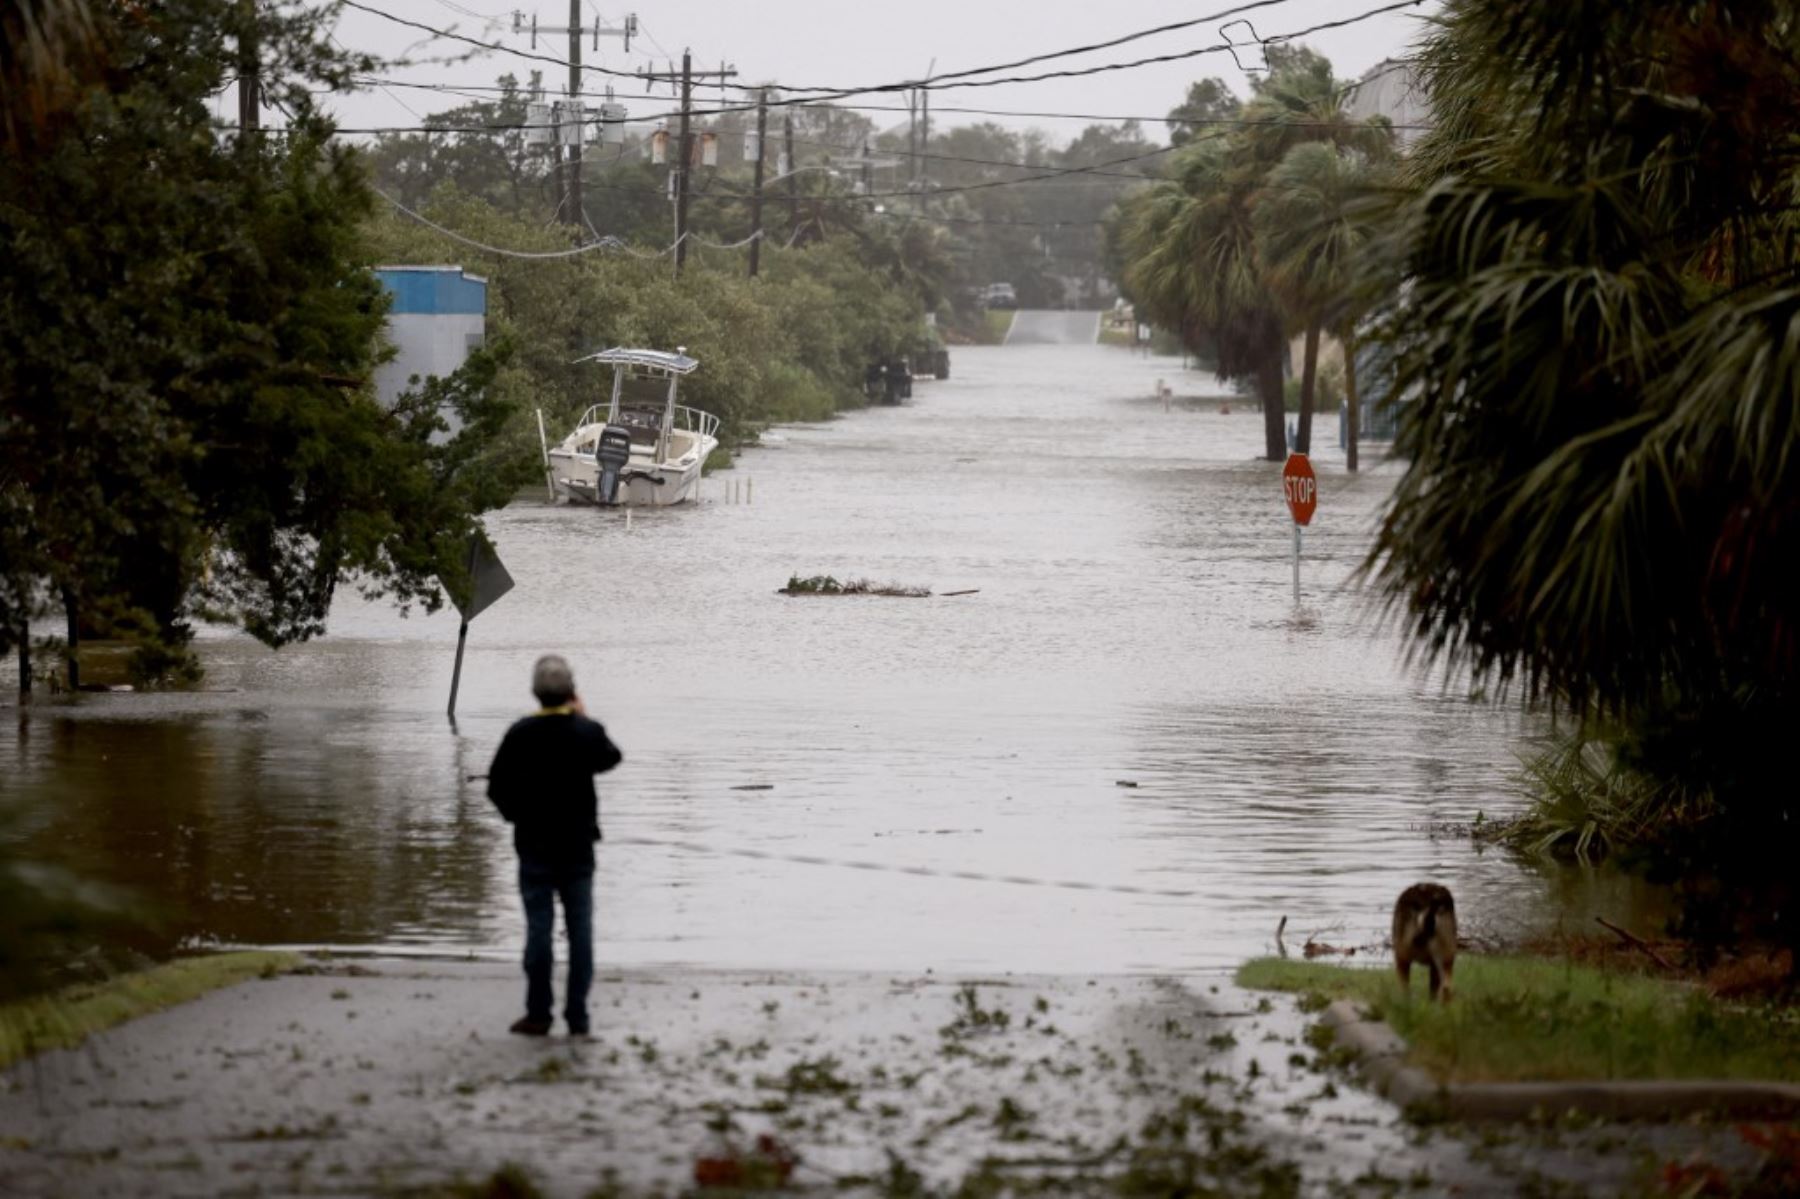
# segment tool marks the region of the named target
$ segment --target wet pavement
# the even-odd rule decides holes
[[[253,981],[129,1025],[0,1077],[0,1179],[9,1195],[439,1194],[517,1163],[551,1196],[679,1194],[691,1188],[701,1159],[758,1164],[757,1142],[769,1136],[798,1161],[784,1190],[892,1195],[1029,1193],[1175,1195],[1644,1194],[1658,1159],[1719,1138],[1699,1128],[1658,1129],[1652,1146],[1603,1126],[1468,1134],[1406,1126],[1318,1053],[1290,1005],[1196,979],[1011,975],[957,980],[933,975],[655,970],[603,974],[596,982],[593,1040],[525,1039],[504,1033],[521,988],[515,971],[449,963],[355,965],[336,961],[299,976]]]
[[[14,1192],[213,1194],[222,1189],[301,1191],[430,1184],[457,1174],[479,1179],[504,1162],[523,1162],[557,1194],[583,1194],[609,1176],[630,1193],[680,1189],[700,1157],[724,1157],[770,1134],[804,1159],[797,1183],[889,1174],[891,1153],[934,1186],[952,1185],[986,1157],[1087,1161],[1136,1131],[1154,1110],[1211,1090],[1200,1072],[1229,1060],[1229,1020],[1213,1018],[1200,997],[1172,980],[1009,977],[963,985],[929,976],[807,975],[795,977],[691,971],[603,976],[596,982],[594,1040],[514,1038],[502,1031],[518,998],[517,974],[492,968],[423,964],[256,982],[147,1019],[95,1041],[87,1052],[50,1055],[0,1097],[0,1116],[13,1140],[0,1165]],[[1213,1094],[1222,1122],[1237,1105],[1228,1085]]]

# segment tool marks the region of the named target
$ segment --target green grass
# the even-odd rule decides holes
[[[983,325],[989,344],[1002,344],[1009,333],[1016,315],[1016,310],[1004,309],[988,309],[983,312]]]
[[[1641,975],[1609,971],[1546,958],[1463,956],[1456,964],[1454,1002],[1443,1006],[1427,1000],[1422,971],[1415,969],[1412,994],[1403,994],[1391,969],[1366,969],[1274,958],[1255,959],[1240,968],[1236,981],[1245,988],[1294,992],[1320,999],[1353,999],[1382,1018],[1410,1045],[1409,1060],[1446,1081],[1507,1081],[1585,1079],[1741,1079],[1800,1080],[1800,1013],[1792,1009],[1742,1007],[1719,1002],[1694,987]]]
[[[293,968],[299,961],[294,954],[263,951],[246,951],[177,959],[140,971],[128,973],[96,983],[72,986],[46,996],[0,1006],[0,1071],[40,1051],[78,1046],[90,1035],[144,1015],[184,1003],[214,990],[259,977],[271,977]]]

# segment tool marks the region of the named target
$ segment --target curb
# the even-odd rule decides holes
[[[1663,1119],[1699,1114],[1736,1118],[1792,1118],[1800,1114],[1800,1084],[1727,1080],[1654,1080],[1476,1083],[1441,1083],[1422,1069],[1405,1063],[1406,1043],[1384,1022],[1368,1019],[1354,1002],[1340,999],[1327,1007],[1324,1018],[1337,1043],[1357,1053],[1362,1071],[1376,1091],[1411,1114],[1465,1121],[1521,1121],[1573,1110],[1614,1119]]]

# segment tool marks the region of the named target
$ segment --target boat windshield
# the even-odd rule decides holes
[[[630,430],[633,443],[654,443],[661,436],[668,400],[668,378],[654,375],[631,373],[623,380],[618,399],[618,424]]]

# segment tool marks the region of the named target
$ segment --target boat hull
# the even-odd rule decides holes
[[[599,483],[600,469],[594,456],[559,448],[550,450],[548,456],[552,486],[558,499],[568,503],[596,506],[662,507],[676,505],[697,497],[704,462],[718,443],[715,438],[698,438],[695,449],[678,460],[656,464],[635,456],[625,470],[613,503],[607,506],[600,496]]]

